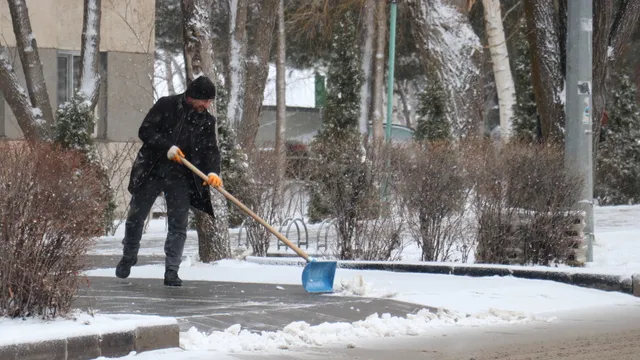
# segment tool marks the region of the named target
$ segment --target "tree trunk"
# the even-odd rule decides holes
[[[606,107],[607,89],[607,84],[609,77],[609,62],[608,55],[609,41],[613,19],[613,1],[608,1],[594,0],[592,47],[593,51],[592,56],[592,105],[593,109],[592,116],[594,133],[593,144],[594,159],[596,159],[598,138],[595,134],[599,133],[601,116]],[[594,166],[594,172],[596,167]]]
[[[255,28],[255,34],[251,37],[253,40],[248,52],[248,59],[252,59],[247,64],[244,112],[238,135],[239,142],[245,151],[249,151],[254,147],[259,125],[259,117],[261,110],[269,67],[268,61],[272,43],[274,27],[276,22],[277,12],[279,0],[263,0],[256,11],[260,14],[259,21]]]
[[[376,35],[375,20],[376,0],[366,0],[364,6],[363,36],[364,43],[361,56],[361,67],[363,76],[363,80],[360,93],[360,111],[359,130],[361,135],[367,135],[368,131],[370,116],[370,109],[372,98],[372,82],[373,76],[372,67],[374,59],[373,45],[373,41]]]
[[[482,98],[481,73],[480,68],[482,51],[480,41],[471,27],[468,17],[459,12],[456,8],[447,4],[447,0],[406,0],[410,12],[411,30],[425,74],[435,74],[439,79],[445,90],[448,97],[446,101],[446,117],[451,127],[451,133],[458,138],[470,136],[477,136],[480,132],[482,121]]]
[[[171,95],[175,95],[176,93],[175,87],[173,82],[174,74],[173,69],[173,65],[171,60],[171,56],[168,52],[164,52],[163,60],[165,69],[165,76],[167,83],[168,94]]]
[[[511,135],[512,127],[513,108],[515,104],[515,87],[510,66],[509,57],[502,20],[500,0],[483,0],[486,30],[487,37],[488,41],[498,97],[500,114],[500,136],[502,141],[506,141]]]
[[[397,82],[398,94],[401,102],[402,108],[402,112],[404,119],[405,126],[410,127],[412,126],[411,122],[412,112],[412,107],[410,103],[412,97],[410,95],[411,88],[410,83],[411,80],[405,80],[407,79]]]
[[[42,119],[48,124],[54,124],[54,119],[53,112],[44,76],[42,63],[41,63],[38,51],[37,43],[32,31],[28,10],[25,0],[8,0],[17,47],[25,77],[28,92],[32,107],[38,109],[42,114]]]
[[[186,74],[189,82],[202,75],[209,77],[213,82],[217,79],[210,33],[210,22],[212,6],[212,0],[182,0],[182,7],[184,19],[184,50]],[[195,211],[199,246],[199,257],[202,262],[209,262],[231,257],[228,223],[228,210],[226,200],[220,193],[209,188],[213,208],[215,213],[215,218],[199,211]]]
[[[248,6],[248,0],[229,0],[230,11],[229,62],[229,82],[228,86],[230,90],[227,112],[228,121],[233,129],[238,130],[243,114],[245,91],[246,56],[247,48],[247,34],[246,30]]]
[[[564,110],[564,101],[561,97],[564,90],[564,75],[561,70],[561,60],[557,30],[557,20],[554,9],[554,0],[525,0],[525,11],[527,20],[528,36],[532,57],[532,79],[535,97],[541,124],[542,135],[545,142],[563,142],[565,117]]]
[[[640,14],[640,0],[624,0],[614,15],[614,2],[605,0],[594,0],[593,39],[593,77],[592,81],[593,87],[593,136],[594,150],[593,159],[597,158],[597,146],[601,129],[601,119],[606,107],[607,96],[609,92],[607,88],[610,72],[623,57],[633,33],[638,25]]]
[[[93,111],[97,105],[100,88],[100,77],[99,73],[100,61],[100,34],[101,12],[101,0],[84,0],[83,30],[81,40],[81,59],[79,89],[80,94],[91,104],[90,110]]]
[[[3,48],[4,53],[0,55],[0,88],[4,98],[13,112],[26,140],[33,141],[46,139],[49,135],[45,125],[46,123],[37,112],[34,112],[30,101],[25,90],[22,86],[9,61],[9,57],[6,53],[7,50]]]
[[[377,1],[376,24],[377,31],[376,36],[376,52],[374,61],[375,65],[374,82],[374,86],[372,94],[373,98],[372,100],[373,116],[372,118],[373,124],[372,132],[374,141],[377,145],[382,142],[384,138],[383,120],[384,116],[383,103],[385,87],[384,85],[385,73],[385,49],[387,34],[387,24],[386,9],[387,3],[384,1]],[[387,99],[387,101],[393,101],[393,99]]]
[[[285,23],[284,0],[280,0],[278,8],[277,52],[276,75],[276,137],[275,146],[277,157],[277,173],[279,178],[276,184],[276,199],[283,199],[283,189],[285,177],[286,159],[286,148],[285,144],[286,140],[286,71],[285,63],[286,59],[286,42]]]

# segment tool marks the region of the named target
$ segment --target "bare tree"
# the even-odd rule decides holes
[[[251,38],[253,40],[248,52],[248,59],[251,59],[247,62],[244,112],[239,133],[239,142],[244,149],[248,150],[254,147],[255,138],[256,138],[259,126],[259,117],[264,97],[264,91],[268,74],[268,61],[272,43],[274,27],[276,22],[278,5],[279,0],[263,0],[256,4],[256,8],[254,10],[259,17],[255,32]]]
[[[384,66],[385,62],[385,50],[387,30],[386,21],[386,7],[387,5],[385,1],[378,1],[376,12],[376,50],[374,64],[375,64],[374,81],[374,86],[372,96],[372,103],[373,113],[372,120],[373,124],[372,133],[374,141],[378,142],[382,140],[384,136],[383,127],[383,102],[385,86],[384,87],[385,70]],[[392,101],[392,99],[387,99],[387,101]]]
[[[101,12],[101,0],[84,0],[83,30],[81,40],[81,64],[80,69],[79,92],[91,104],[90,108],[91,112],[97,105],[100,86],[99,63],[100,65],[100,34]]]
[[[558,23],[554,6],[554,0],[525,0],[525,9],[527,24],[529,44],[532,56],[532,81],[541,125],[542,135],[545,141],[557,142],[562,141],[565,119],[562,95],[564,88],[564,78],[561,66],[561,56],[559,44]]]
[[[188,82],[192,81],[196,78],[203,75],[215,80],[217,78],[216,73],[210,28],[211,24],[210,20],[213,0],[182,0],[182,5],[184,33],[184,49],[185,65]],[[195,211],[198,236],[200,261],[209,262],[230,257],[231,253],[228,226],[228,210],[226,200],[219,192],[209,190],[215,217],[211,217],[199,211]]]
[[[276,165],[279,178],[277,182],[276,196],[277,200],[282,198],[282,187],[285,175],[286,159],[286,149],[285,145],[286,137],[286,71],[285,65],[286,55],[285,11],[284,13],[284,0],[280,0],[278,7],[277,55],[276,72],[276,126],[275,147],[277,160]]]
[[[376,0],[365,0],[364,7],[364,16],[362,36],[364,37],[364,43],[361,56],[361,65],[363,77],[363,81],[360,94],[360,111],[359,130],[361,134],[366,135],[368,132],[368,124],[370,117],[370,108],[372,97],[372,83],[373,74],[372,67],[374,59],[373,45],[373,41],[375,37],[375,18]]]
[[[27,6],[25,0],[9,0],[8,2],[17,46],[25,76],[26,83],[32,107],[40,110],[43,120],[50,124],[54,123],[53,111],[50,102],[41,61],[39,56],[37,43],[32,30]]]
[[[25,0],[8,0],[16,43],[27,85],[26,91],[21,85],[7,54],[7,49],[3,47],[3,53],[0,57],[0,90],[16,118],[26,140],[46,140],[50,138],[49,128],[55,122],[43,71],[43,67],[39,56],[37,42],[32,32],[28,10]],[[99,92],[97,72],[99,58],[97,54],[100,40],[99,26],[101,17],[100,0],[85,0],[84,4],[85,8],[84,13],[81,59],[82,64],[90,64],[91,68],[96,76],[90,76],[88,68],[82,67],[83,76],[89,83],[81,89],[87,89],[96,99]]]
[[[21,85],[19,80],[8,58],[6,49],[3,49],[3,54],[0,55],[0,89],[2,90],[3,96],[12,110],[21,129],[26,140],[37,140],[46,138],[49,135],[45,125],[47,124],[42,118],[40,113],[33,110],[31,103],[26,91]]]
[[[473,31],[467,17],[444,0],[407,0],[411,17],[411,30],[419,52],[420,61],[425,70],[425,74],[433,74],[438,77],[440,82],[444,87],[448,96],[446,114],[453,134],[457,137],[472,136],[478,134],[482,118],[478,108],[482,106],[481,89],[478,85],[481,78],[480,69],[481,46],[478,37]]]
[[[632,34],[637,27],[640,15],[640,0],[626,0],[622,1],[614,14],[614,2],[606,0],[594,0],[593,37],[593,76],[592,80],[593,86],[593,132],[594,144],[598,144],[599,135],[601,130],[601,117],[606,108],[607,86],[611,71],[623,57]],[[594,158],[597,158],[597,146],[594,146]]]
[[[176,92],[173,80],[174,78],[172,55],[166,51],[163,56],[163,62],[165,70],[165,76],[167,83],[167,88],[169,95],[173,95],[177,93]],[[181,73],[181,71],[178,72]]]
[[[230,30],[229,63],[229,102],[227,110],[227,116],[230,123],[234,129],[238,129],[243,115],[245,92],[246,58],[247,52],[247,33],[246,29],[247,23],[248,0],[229,0],[230,13],[229,26]]]
[[[513,108],[516,102],[515,95],[515,86],[510,67],[509,57],[502,20],[500,0],[483,0],[486,31],[491,57],[499,102],[501,139],[505,140],[511,136],[511,122],[513,115]]]

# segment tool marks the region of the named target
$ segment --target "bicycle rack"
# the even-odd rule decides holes
[[[245,228],[247,219],[245,219],[239,228],[238,237],[237,235],[238,241],[238,245],[239,247],[242,246],[242,230],[245,229],[245,233],[246,233],[246,229]],[[245,247],[249,248],[250,244],[249,245],[248,233],[245,240]]]
[[[299,218],[287,218],[280,226],[278,230],[281,234],[283,228],[288,224],[285,234],[285,237],[289,238],[289,233],[292,226],[295,225],[298,237],[297,240],[297,246],[300,247],[305,246],[308,250],[309,244],[309,240],[308,229],[303,219]],[[298,222],[302,223],[305,233],[305,240],[301,242],[302,236],[301,238],[300,228]],[[277,248],[279,251],[281,247],[285,247],[288,251],[288,246],[278,239],[277,242]]]
[[[316,248],[319,252],[320,248],[325,248],[325,250],[328,250],[328,237],[330,228],[333,226],[335,227],[335,223],[336,219],[326,219],[321,222],[316,238],[317,245]],[[320,244],[320,239],[322,232],[322,231],[325,226],[326,225],[324,240],[324,244]]]

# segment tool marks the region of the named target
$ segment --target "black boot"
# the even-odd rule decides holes
[[[178,274],[176,270],[167,269],[165,272],[164,277],[164,285],[169,286],[176,286],[178,287],[182,285],[182,281],[178,276]]]
[[[123,256],[116,268],[116,276],[119,278],[123,279],[127,278],[130,274],[131,267],[137,264],[137,256]]]

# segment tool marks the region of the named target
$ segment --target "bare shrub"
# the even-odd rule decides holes
[[[47,144],[13,144],[0,142],[0,151],[3,155],[0,159],[0,316],[19,317],[37,316],[47,318],[65,314],[69,311],[72,299],[80,282],[79,274],[85,268],[84,257],[93,244],[92,239],[102,234],[102,217],[106,203],[99,197],[102,193],[100,176],[88,166],[83,155],[76,152],[64,151]]]
[[[507,263],[549,265],[553,263],[576,263],[577,250],[581,245],[581,238],[575,234],[576,222],[581,216],[573,210],[580,199],[582,179],[578,174],[565,167],[563,150],[555,146],[513,142],[501,149],[485,147],[483,151],[476,151],[484,165],[484,171],[480,171],[477,184],[477,208],[479,219],[478,247],[476,255],[477,262],[509,264]]]
[[[140,145],[137,141],[128,141],[120,143],[98,143],[97,160],[102,166],[107,177],[113,193],[113,197],[118,201],[123,202],[128,193],[127,189],[129,177],[129,172]],[[118,214],[114,208],[111,220],[112,226],[106,229],[107,235],[113,236],[118,228],[125,222],[129,205],[127,201],[126,208]]]
[[[462,163],[460,150],[453,144],[446,142],[415,142],[406,144],[395,149],[396,155],[393,162],[399,175],[395,187],[404,207],[409,231],[421,250],[421,260],[426,261],[451,261],[452,250],[461,250],[464,240],[467,221],[466,216],[468,210],[467,203],[470,193],[469,181]]]
[[[382,147],[377,153],[365,147],[357,134],[342,137],[331,143],[317,143],[312,150],[317,158],[312,164],[312,202],[316,202],[315,207],[324,210],[326,218],[335,219],[337,238],[333,251],[338,259],[349,260],[357,259],[366,260],[389,260],[393,251],[400,246],[400,234],[403,228],[403,222],[394,196],[383,194],[383,185],[391,183],[392,169],[386,166],[390,152]],[[374,153],[380,154],[374,157]]]
[[[272,225],[277,221],[283,205],[283,200],[279,194],[278,189],[285,185],[280,183],[282,178],[279,176],[277,164],[278,159],[277,154],[274,149],[255,149],[248,156],[250,176],[249,182],[241,191],[241,196],[245,203],[251,210],[268,223]],[[268,251],[272,234],[263,226],[249,217],[247,225],[247,235],[249,242],[252,246],[253,254],[257,256],[266,256]]]

